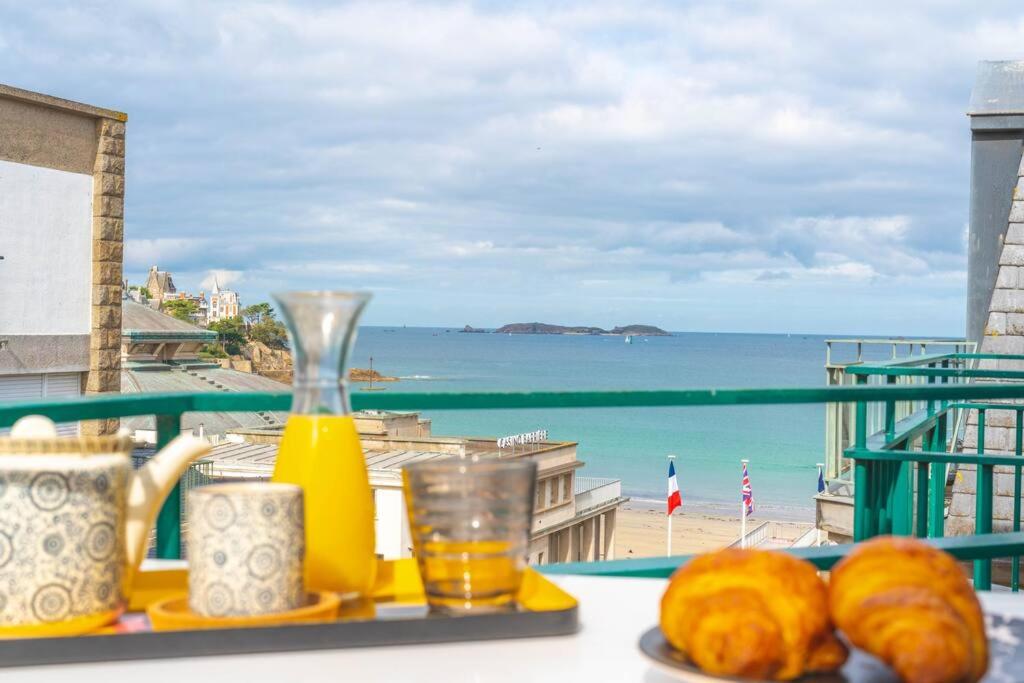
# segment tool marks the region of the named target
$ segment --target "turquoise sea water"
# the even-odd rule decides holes
[[[596,336],[466,334],[444,328],[363,327],[360,331],[352,365],[365,368],[372,354],[375,370],[404,379],[386,387],[389,392],[670,389],[688,388],[818,386],[824,385],[824,338],[820,336],[694,333],[638,339],[628,346],[621,337]],[[676,467],[684,504],[739,506],[741,458],[749,458],[751,482],[760,512],[804,516],[810,511],[824,445],[824,407],[812,405],[693,408],[585,409],[427,412],[436,435],[496,436],[547,428],[551,439],[578,441],[580,458],[587,463],[579,475],[622,478],[624,494],[659,501],[665,496],[668,453],[677,454]]]

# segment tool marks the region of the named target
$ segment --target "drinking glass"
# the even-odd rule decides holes
[[[452,614],[513,610],[526,562],[531,527],[537,464],[526,459],[504,460],[493,458],[456,457],[414,463],[403,467],[403,486],[413,544],[428,604],[432,610]]]
[[[365,292],[313,291],[309,292],[282,292],[273,294],[287,326],[294,371],[292,408],[278,452],[272,481],[300,485],[304,492],[307,547],[305,565],[307,587],[312,590],[330,590],[348,597],[371,595],[377,566],[375,551],[374,502],[359,437],[350,409],[347,381],[347,362],[356,337],[358,320],[371,296]]]

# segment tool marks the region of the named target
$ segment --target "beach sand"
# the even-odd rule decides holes
[[[618,509],[616,520],[616,559],[664,556],[666,551],[666,532],[667,518],[663,508],[652,510],[650,506],[627,504]],[[724,547],[737,540],[740,534],[740,516],[731,517],[727,515],[690,510],[683,508],[674,511],[672,555],[704,552]],[[796,539],[815,525],[804,522],[771,520],[773,536],[778,540],[775,547]],[[747,519],[748,532],[766,520],[755,515]]]

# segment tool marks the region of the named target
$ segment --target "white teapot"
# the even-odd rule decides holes
[[[86,621],[93,627],[114,620],[122,608],[146,548],[147,537],[163,501],[192,461],[211,450],[207,440],[179,435],[139,470],[133,470],[130,455],[133,446],[126,432],[115,436],[59,438],[51,420],[34,415],[16,422],[9,437],[0,439],[0,638],[5,628],[42,627]]]

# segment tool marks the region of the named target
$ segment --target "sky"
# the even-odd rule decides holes
[[[473,3],[196,2],[102,3],[0,0],[0,81],[20,87],[128,112],[125,277],[139,284],[152,264],[172,272],[179,289],[210,288],[213,273],[251,304],[281,289],[367,289],[375,293],[364,323],[488,327],[526,321],[605,326],[648,322],[671,330],[851,334],[962,335],[964,326],[970,135],[965,113],[978,59],[1024,59],[1024,4],[1017,2],[643,2]]]

